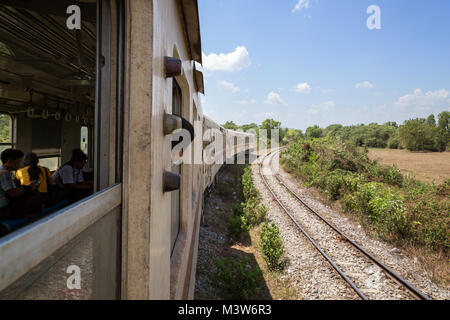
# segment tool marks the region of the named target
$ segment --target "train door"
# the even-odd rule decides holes
[[[172,253],[181,228],[181,190],[177,190],[172,192],[171,193],[171,251]],[[182,91],[175,79],[173,79],[172,98],[172,114],[182,117]],[[182,177],[182,164],[172,164],[172,172],[178,174]],[[183,185],[182,181],[179,185]]]
[[[94,187],[93,194],[74,203],[59,202],[57,207],[48,207],[45,216],[36,221],[1,220],[1,227],[11,232],[0,239],[0,299],[116,299],[121,297],[121,247],[122,211],[121,158],[122,132],[120,123],[122,115],[122,69],[124,37],[124,0],[77,1],[75,6],[72,1],[34,0],[0,0],[0,80],[0,113],[5,114],[12,119],[13,132],[8,139],[2,137],[2,147],[8,145],[26,152],[35,151],[40,157],[41,163],[53,169],[70,160],[73,149],[85,149],[89,158],[88,165]]]

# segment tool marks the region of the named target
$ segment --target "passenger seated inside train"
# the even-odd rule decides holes
[[[60,186],[64,190],[65,196],[71,203],[76,202],[92,194],[93,192],[93,182],[85,182],[83,176],[83,169],[87,162],[88,156],[80,149],[76,149],[72,151],[72,155],[71,160],[60,168],[54,173],[53,178],[54,183]]]
[[[11,173],[23,167],[24,155],[23,151],[12,149],[7,149],[1,153],[1,160],[3,164],[0,168],[0,220],[12,219],[29,218],[34,219],[38,218],[43,208],[43,203],[37,191],[39,187],[39,183],[38,180],[32,180],[29,186],[22,186],[18,187],[14,182]]]
[[[24,163],[25,167],[16,171],[16,177],[20,182],[21,186],[30,186],[33,182],[38,181],[38,192],[41,196],[43,203],[47,206],[53,204],[59,200],[57,196],[53,191],[52,186],[52,177],[51,173],[49,169],[38,165],[39,161],[38,156],[34,153],[31,152],[27,154],[26,153]]]

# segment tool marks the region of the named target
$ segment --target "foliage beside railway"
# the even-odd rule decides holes
[[[229,218],[228,225],[228,229],[230,236],[238,239],[252,228],[261,224],[265,220],[268,210],[261,202],[261,197],[253,182],[252,177],[251,167],[247,166],[244,170],[241,181],[243,202],[242,203],[233,205],[233,216]]]
[[[228,259],[222,258],[216,260],[216,266],[219,271],[216,281],[220,283],[226,293],[230,295],[234,299],[248,300],[254,296],[259,292],[258,284],[258,280],[261,276],[261,271],[257,266],[252,268],[249,264],[249,260],[245,257],[239,260],[234,258]]]
[[[261,242],[261,247],[263,255],[264,260],[266,261],[267,265],[270,270],[278,270],[282,271],[284,269],[286,262],[281,259],[284,253],[284,248],[283,241],[280,235],[278,227],[273,222],[270,226],[267,222],[263,224],[262,231],[260,236]]]
[[[234,181],[234,188],[239,190],[238,196],[241,201],[232,205],[232,214],[228,219],[228,234],[231,239],[240,241],[249,236],[250,231],[254,228],[258,234],[260,229],[254,227],[261,225],[266,219],[268,209],[261,202],[262,198],[253,181],[251,166],[246,166],[242,172],[239,181]],[[216,259],[215,264],[218,270],[215,283],[221,288],[231,297],[235,299],[250,299],[258,293],[258,279],[260,279],[263,271],[257,267],[252,268],[246,259],[239,260],[233,257]],[[267,265],[268,270],[273,271],[282,271],[287,264],[287,260],[281,260],[284,253],[283,241],[279,234],[279,229],[273,224],[269,226],[266,221],[262,227],[259,235],[260,243],[260,248],[262,256]],[[218,193],[221,194],[232,192],[229,187],[221,185],[218,189]]]
[[[375,148],[406,149],[410,151],[421,151],[425,150],[432,151],[444,151],[450,147],[450,111],[443,111],[438,116],[436,122],[436,117],[432,114],[427,118],[421,118],[406,120],[401,126],[395,122],[388,122],[383,124],[373,123],[367,125],[361,124],[359,125],[345,126],[338,124],[333,124],[323,129],[316,125],[308,128],[305,133],[305,137],[309,139],[325,137],[337,137],[357,146]]]
[[[329,137],[316,139],[308,140],[300,139],[292,143],[282,154],[282,160],[286,169],[300,177],[305,181],[307,186],[314,186],[326,194],[330,200],[338,200],[347,212],[359,215],[365,223],[369,224],[382,238],[440,249],[448,252],[450,245],[449,229],[450,225],[450,179],[438,186],[417,181],[412,177],[403,176],[396,167],[379,165],[376,161],[370,160],[366,152],[359,149],[353,144]]]
[[[267,269],[271,271],[280,271],[287,261],[279,262],[284,252],[282,240],[276,227],[263,225],[261,235],[258,226],[266,220],[268,209],[261,203],[262,197],[253,182],[251,166],[239,167],[238,165],[234,180],[219,182],[216,186],[216,192],[228,200],[232,199],[231,208],[232,214],[228,217],[227,230],[231,243],[236,241],[235,245],[246,244],[251,244],[251,233],[253,228],[254,237],[259,237],[261,243],[254,248],[260,248],[262,257],[267,264]],[[215,259],[215,271],[212,277],[214,285],[225,293],[228,298],[245,300],[252,299],[259,295],[264,287],[261,283],[266,276],[266,269],[252,263],[245,257],[240,258],[236,254]]]

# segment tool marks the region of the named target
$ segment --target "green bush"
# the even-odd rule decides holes
[[[255,221],[259,224],[263,222],[266,218],[267,217],[268,209],[266,206],[261,204],[258,208],[257,213],[257,221]]]
[[[410,237],[412,243],[426,246],[437,249],[441,248],[447,251],[450,247],[450,199],[447,195],[442,197],[441,193],[446,189],[445,183],[435,188],[425,188],[418,192],[409,192],[406,196],[408,200],[408,219],[411,226]]]
[[[247,202],[242,204],[244,216],[245,216],[248,222],[252,227],[260,224],[265,220],[268,209],[263,205],[260,205],[260,199],[258,198],[250,198]]]
[[[256,295],[259,291],[258,281],[261,276],[261,271],[257,266],[253,268],[249,266],[247,257],[239,261],[232,258],[228,260],[224,258],[215,260],[218,271],[217,284],[222,287],[224,291],[234,299],[248,300]]]
[[[401,197],[393,192],[390,188],[383,184],[375,182],[371,182],[361,186],[360,189],[344,199],[344,207],[349,209],[362,215],[366,215],[374,228],[380,236],[386,237],[391,236],[398,237],[402,237],[406,235],[408,231],[408,227],[406,215],[406,208]]]
[[[277,226],[273,223],[270,227],[267,222],[262,226],[261,241],[261,246],[264,259],[271,270],[279,269],[283,269],[283,264],[281,261],[284,252],[284,248],[282,239],[279,234],[279,230]]]
[[[243,216],[234,216],[230,217],[229,216],[227,228],[228,226],[228,233],[230,237],[233,237],[237,239],[240,239],[242,235],[250,230],[250,226],[246,217],[242,215]]]
[[[352,193],[356,191],[360,188],[360,187],[368,182],[368,180],[363,174],[359,173],[346,173],[343,177],[342,194]]]
[[[259,197],[259,193],[255,186],[254,185],[253,181],[252,176],[251,166],[247,166],[244,170],[244,173],[242,177],[242,183],[244,199],[249,199],[255,197]]]
[[[378,234],[385,238],[429,247],[446,251],[450,248],[450,179],[438,186],[418,181],[412,177],[402,175],[398,168],[380,165],[376,162],[369,159],[365,150],[359,150],[352,144],[327,137],[310,141],[297,141],[288,146],[282,153],[282,163],[287,170],[302,178],[307,186],[313,186],[326,193],[329,199],[340,201],[345,211],[359,215],[365,223],[369,223]]]
[[[406,209],[402,200],[402,199],[388,190],[384,189],[379,191],[368,203],[369,211],[369,217],[376,227],[379,234],[384,235],[391,233],[401,237],[406,235],[407,230],[406,215],[405,213]]]
[[[368,167],[368,175],[369,179],[377,181],[382,182],[395,186],[402,186],[403,184],[404,178],[402,174],[398,168],[390,166],[379,165],[375,163]]]
[[[339,170],[332,171],[328,173],[326,180],[326,191],[330,200],[338,200],[341,194],[340,191],[344,184],[344,180],[345,174],[343,171],[338,169]]]

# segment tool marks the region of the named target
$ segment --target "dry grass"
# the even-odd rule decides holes
[[[404,174],[413,174],[419,180],[432,183],[433,182],[439,184],[450,178],[450,152],[437,153],[427,152],[410,152],[406,150],[378,149],[369,149],[369,157],[374,160],[378,160],[381,164],[397,166]]]
[[[417,258],[419,262],[430,276],[430,279],[435,283],[443,286],[448,288],[450,285],[450,261],[448,257],[445,253],[441,252],[437,252],[427,248],[421,248],[410,246],[406,246],[401,249],[406,251],[409,256]]]

